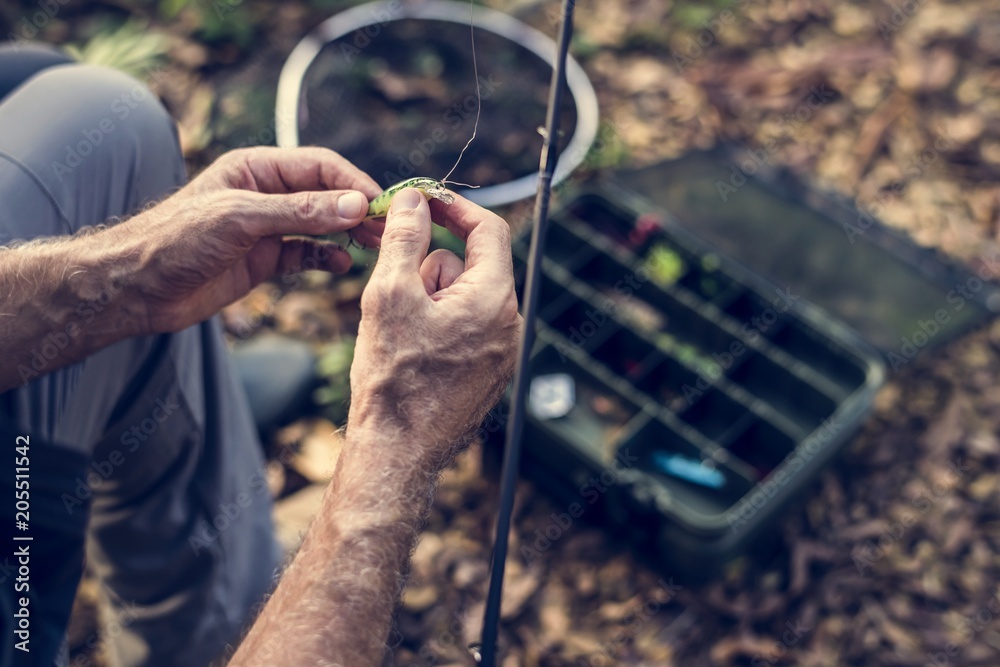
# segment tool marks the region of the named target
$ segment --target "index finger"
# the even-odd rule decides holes
[[[466,243],[465,261],[466,269],[459,281],[470,275],[489,280],[513,281],[510,227],[504,219],[488,210],[479,206],[459,195],[454,195],[454,200],[450,205],[436,199],[429,202],[433,219]]]
[[[334,151],[320,147],[281,148],[275,147],[258,147],[251,149],[233,152],[231,155],[248,183],[235,185],[244,189],[253,189],[266,194],[284,194],[305,191],[338,190],[359,190],[371,199],[378,195],[382,190],[373,179],[345,158]]]

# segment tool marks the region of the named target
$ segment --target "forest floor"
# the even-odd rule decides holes
[[[700,665],[904,666],[1000,664],[1000,396],[1000,322],[909,362],[890,376],[864,426],[840,458],[784,517],[769,558],[739,560],[705,583],[684,582],[600,527],[578,522],[528,565],[518,552],[564,508],[531,482],[520,485],[503,606],[503,666]],[[885,223],[978,269],[997,254],[1000,237],[1000,5],[995,0],[866,2],[823,0],[740,0],[712,5],[653,0],[610,0],[577,4],[575,53],[597,89],[603,122],[612,129],[617,150],[589,169],[645,165],[724,141],[751,148],[773,146],[772,161],[875,212]],[[57,43],[84,42],[104,30],[105,21],[139,16],[158,37],[157,77],[144,73],[176,119],[192,174],[232,146],[272,143],[274,93],[281,64],[300,37],[340,7],[334,2],[187,1],[106,0],[63,5],[36,37]],[[398,622],[397,665],[468,665],[465,644],[478,640],[497,503],[496,475],[485,474],[478,445],[446,473],[414,561]],[[223,314],[230,336],[243,340],[270,329],[303,338],[328,355],[331,372],[348,362],[363,277],[335,280],[309,273],[295,291],[281,282],[265,284]],[[292,546],[314,512],[338,446],[336,400],[343,388],[331,390],[328,414],[306,416],[268,437],[281,537]],[[99,627],[92,614],[96,583],[88,578],[82,586],[70,636],[76,655]],[[554,2],[489,3],[553,34]],[[25,1],[0,9],[0,19],[17,32],[42,5]]]

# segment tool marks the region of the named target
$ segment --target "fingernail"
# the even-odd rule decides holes
[[[347,219],[353,219],[360,218],[368,208],[368,202],[362,193],[354,191],[346,193],[340,196],[337,201],[337,212],[340,217]]]
[[[392,208],[397,211],[410,210],[417,208],[423,198],[419,191],[413,188],[405,188],[394,196],[392,202]]]

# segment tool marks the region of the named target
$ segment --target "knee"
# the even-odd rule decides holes
[[[156,96],[141,82],[116,70],[88,65],[73,64],[49,68],[36,76],[8,98],[0,109],[0,114],[17,120],[25,129],[17,144],[13,151],[24,153],[24,161],[45,184],[72,225],[86,226],[116,216],[127,215],[183,184],[185,171],[175,124]],[[96,188],[105,189],[108,194],[102,198],[80,196]],[[0,134],[0,150],[4,150],[4,139]]]
[[[73,99],[72,114],[78,119],[74,125],[82,128],[78,136],[83,143],[103,142],[106,138],[113,143],[121,140],[151,142],[176,149],[176,126],[166,110],[155,95],[141,82],[119,71],[104,67],[82,64],[73,64],[49,68],[38,75],[32,83],[42,99],[49,99],[56,103],[61,99]]]

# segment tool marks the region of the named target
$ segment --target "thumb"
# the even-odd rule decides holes
[[[222,219],[238,218],[256,238],[275,235],[305,235],[318,236],[351,229],[359,225],[368,208],[368,201],[361,192],[348,190],[334,191],[305,191],[286,194],[264,194],[241,190],[227,190],[216,196],[223,208]]]
[[[382,236],[380,253],[374,270],[380,273],[397,272],[412,274],[419,283],[419,272],[421,264],[428,251],[430,245],[432,224],[428,204],[422,193],[412,188],[405,188],[395,195],[386,218],[385,226]]]

